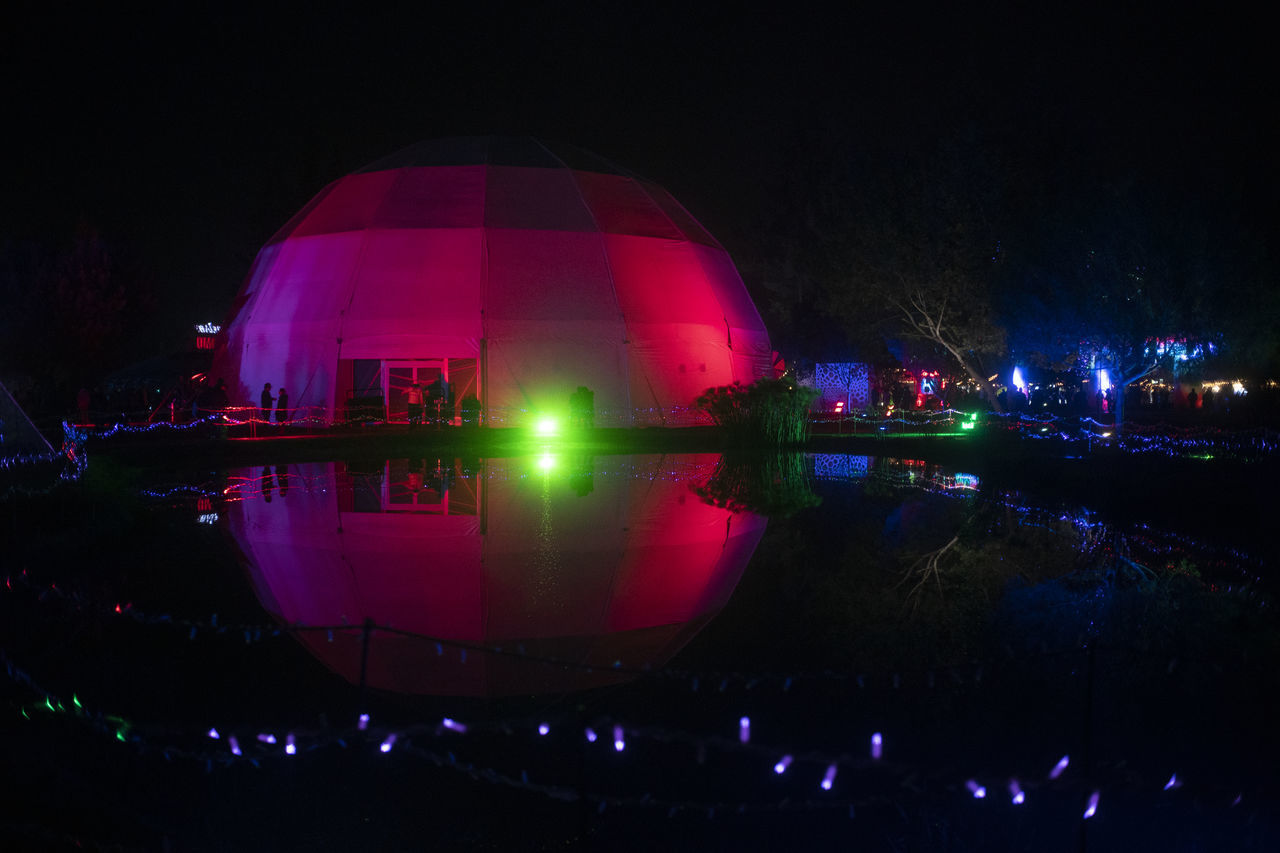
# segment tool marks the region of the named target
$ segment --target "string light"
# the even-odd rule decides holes
[[[1048,777],[1051,780],[1057,780],[1067,768],[1069,764],[1069,755],[1064,755],[1049,772]]]
[[[872,760],[878,761],[882,758],[883,750],[883,738],[881,732],[876,732],[871,735],[870,746],[870,756]]]
[[[740,743],[745,744],[749,743],[750,739],[750,719],[744,715],[739,721],[739,730],[738,735]]]
[[[613,740],[615,751],[620,752],[624,751],[626,745],[623,727],[619,724],[613,726]]]
[[[572,789],[530,781],[528,773],[522,772],[518,780],[493,769],[483,769],[459,760],[451,753],[442,757],[410,742],[406,747],[408,753],[465,773],[475,780],[514,786],[562,800],[580,798]],[[788,798],[776,803],[742,803],[732,808],[722,803],[664,803],[646,794],[642,797],[590,796],[589,801],[613,806],[666,807],[670,813],[700,808],[713,815],[723,812],[743,813],[746,809],[773,811],[785,808],[811,809],[825,807],[822,801],[793,802]],[[44,694],[42,707],[49,713],[72,713],[89,722],[100,718],[85,711],[79,703],[73,702],[71,710],[51,694]],[[117,740],[135,743],[141,751],[149,748],[144,736],[130,735],[128,722],[116,717],[106,717]],[[184,757],[203,762],[208,770],[216,763],[223,767],[230,760],[189,752],[180,748],[163,747],[165,757]],[[317,745],[324,743],[347,747],[343,734],[323,731],[306,735]],[[818,786],[824,791],[833,790],[839,762],[830,760]],[[32,680],[5,658],[6,670],[14,680],[38,690]],[[1096,814],[1102,791],[1094,789],[1089,796],[1083,818],[1088,819]],[[286,747],[280,754],[295,755],[303,736],[290,731],[285,739]],[[1022,805],[1026,798],[1016,779],[1010,778],[1009,789],[1013,804]],[[964,784],[975,799],[984,799],[988,790],[971,777]],[[521,730],[507,723],[495,722],[488,727],[491,733],[513,735]],[[224,737],[233,757],[244,757],[235,734]],[[727,740],[711,739],[708,743],[756,751],[757,747]],[[379,751],[389,752],[402,732],[386,734]],[[788,753],[774,767],[775,775],[784,771],[796,760]],[[638,730],[642,734],[660,739],[672,739],[674,735],[652,730]],[[849,808],[851,816],[856,806],[878,802],[870,799],[860,803],[850,802],[837,804]],[[431,727],[411,727],[420,736],[430,736]],[[273,743],[273,736],[263,731],[258,739],[265,744]],[[914,778],[917,772],[905,767],[894,771]],[[1182,784],[1175,773],[1170,779],[1173,788]],[[1244,796],[1238,793],[1230,805],[1238,805]],[[818,761],[818,756],[802,756],[803,761]],[[1066,766],[1069,760],[1065,755],[1056,768]],[[621,737],[621,724],[615,724],[615,736]],[[207,739],[214,728],[200,732]],[[259,753],[263,759],[271,753]],[[257,757],[249,759],[257,766]]]

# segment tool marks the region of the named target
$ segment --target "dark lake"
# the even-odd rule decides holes
[[[3,850],[790,850],[816,846],[873,850],[1278,850],[1276,684],[1280,653],[1269,532],[1245,542],[1152,510],[1112,519],[1093,508],[992,485],[976,474],[919,460],[816,454],[743,460],[708,454],[597,455],[553,450],[512,458],[351,459],[222,470],[181,470],[92,460],[82,481],[3,502],[4,769],[10,783],[0,833]]]

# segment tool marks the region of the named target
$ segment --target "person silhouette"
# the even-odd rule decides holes
[[[264,386],[260,396],[260,410],[259,417],[261,421],[265,423],[270,421],[273,404],[275,399],[271,393],[271,383],[267,382]]]

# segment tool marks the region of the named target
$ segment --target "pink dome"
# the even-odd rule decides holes
[[[341,418],[349,399],[383,394],[393,419],[403,408],[407,384],[445,374],[456,404],[467,394],[477,395],[493,425],[519,425],[532,413],[563,412],[579,385],[592,389],[599,425],[694,422],[687,408],[705,388],[772,374],[771,346],[763,324],[727,252],[662,188],[581,150],[525,138],[458,138],[420,143],[328,185],[261,250],[235,303],[214,372],[228,379],[234,402],[252,402],[265,381],[288,388],[292,405]]]

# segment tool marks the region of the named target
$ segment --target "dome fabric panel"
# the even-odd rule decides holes
[[[354,340],[388,334],[410,338],[426,335],[479,338],[481,297],[480,259],[484,250],[482,229],[372,230],[365,232],[360,262],[353,274],[352,296],[343,316],[342,338]],[[435,281],[436,287],[421,287],[423,280]],[[405,317],[420,318],[415,323],[402,322]]]
[[[423,229],[476,228],[483,227],[486,189],[486,168],[481,166],[462,168],[404,169],[389,173],[396,177],[374,215],[371,227],[383,229],[404,228]]]
[[[261,252],[235,303],[214,369],[231,387],[233,402],[253,405],[264,382],[288,388],[293,405],[337,420],[352,393],[352,360],[373,360],[388,400],[396,391],[389,377],[415,375],[416,366],[473,377],[491,425],[520,425],[541,412],[567,413],[569,396],[581,385],[594,391],[599,425],[684,422],[697,395],[710,386],[750,381],[773,372],[767,332],[727,253],[665,190],[581,149],[523,138],[441,139],[409,147],[327,186]]]
[[[293,230],[291,237],[304,237],[359,230],[369,226],[376,210],[382,203],[396,177],[395,173],[385,172],[368,175],[352,176],[334,185],[324,203],[315,207]]]
[[[534,229],[545,231],[593,232],[598,230],[570,171],[562,169],[536,169],[493,166],[487,172],[484,224],[489,228],[508,229]]]
[[[636,181],[617,176],[580,173],[577,177],[579,186],[600,231],[607,233],[659,238],[682,242],[686,239],[665,214]]]

